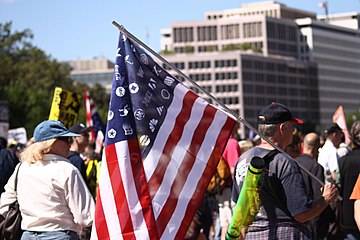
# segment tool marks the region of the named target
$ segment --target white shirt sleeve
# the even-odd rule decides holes
[[[66,195],[66,199],[68,203],[69,208],[72,213],[74,218],[74,222],[79,225],[84,227],[88,227],[92,225],[95,209],[95,204],[93,199],[80,173],[77,169],[74,169],[65,187]]]

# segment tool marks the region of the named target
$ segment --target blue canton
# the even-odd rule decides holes
[[[124,34],[120,33],[114,69],[113,81],[105,140],[105,146],[121,141],[138,138],[143,157],[147,155],[153,144],[159,129],[163,122],[169,107],[174,97],[174,88],[179,82],[161,67],[141,48],[134,42],[127,38]]]

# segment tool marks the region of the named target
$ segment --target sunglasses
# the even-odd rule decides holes
[[[69,137],[61,137],[57,138],[57,140],[63,141],[67,143],[71,143],[71,138]]]

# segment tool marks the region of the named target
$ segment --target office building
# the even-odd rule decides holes
[[[92,87],[96,84],[100,84],[109,92],[111,91],[112,83],[114,68],[114,63],[108,60],[102,58],[98,59],[95,59],[88,60],[79,60],[68,62],[72,69],[71,74],[72,79],[78,82],[84,83],[91,87]]]
[[[217,97],[222,98],[216,90],[221,89],[227,90],[229,88],[216,86],[209,87],[209,83],[202,84],[192,72],[201,71],[200,67],[194,68],[192,62],[196,62],[203,55],[213,64],[220,58],[226,61],[237,56],[239,60],[236,66],[231,66],[238,71],[236,80],[231,74],[220,81],[216,77],[216,69],[211,69],[209,82],[215,81],[217,85],[232,81],[238,81],[236,105],[228,104],[231,109],[240,113],[244,118],[253,119],[262,106],[268,103],[270,99],[278,100],[282,102],[306,121],[317,124],[323,128],[332,121],[332,115],[339,105],[343,105],[346,112],[358,110],[359,106],[360,93],[356,91],[360,86],[359,57],[360,45],[359,31],[318,20],[314,13],[292,8],[276,2],[262,2],[244,5],[239,9],[228,10],[205,13],[205,20],[186,22],[175,22],[171,24],[171,31],[165,31],[166,53],[176,53],[165,57],[171,61],[176,61],[177,65],[184,66],[184,72]],[[254,95],[265,100],[257,100],[257,104],[247,102],[248,93],[255,94],[245,87],[245,76],[251,84],[263,94]],[[277,72],[271,72],[266,68],[272,61],[275,65],[276,61],[281,61],[291,68]],[[283,85],[274,85],[272,81],[284,82],[284,78],[289,80]],[[242,64],[250,58],[254,60],[254,65]],[[263,73],[262,85],[256,86]],[[340,24],[339,16],[336,21],[334,17],[332,23]],[[308,103],[303,102],[304,97],[308,99]],[[281,90],[272,90],[281,86]],[[232,58],[228,56],[235,54]]]

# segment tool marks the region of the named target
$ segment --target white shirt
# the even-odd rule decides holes
[[[322,165],[324,168],[325,179],[329,179],[329,176],[331,179],[331,172],[338,171],[338,156],[336,147],[334,145],[330,140],[326,140],[326,141],[323,147],[319,150],[318,163]]]
[[[21,226],[23,230],[43,232],[65,230],[80,231],[80,226],[87,227],[91,225],[95,209],[95,203],[78,169],[71,164],[68,159],[52,154],[46,154],[43,161],[38,161],[33,164],[27,162],[23,162],[20,167],[18,177],[18,188],[17,186],[18,200],[23,219]],[[5,192],[1,195],[0,214],[4,213],[8,208],[7,206],[15,200],[14,183],[17,167],[5,187]]]

